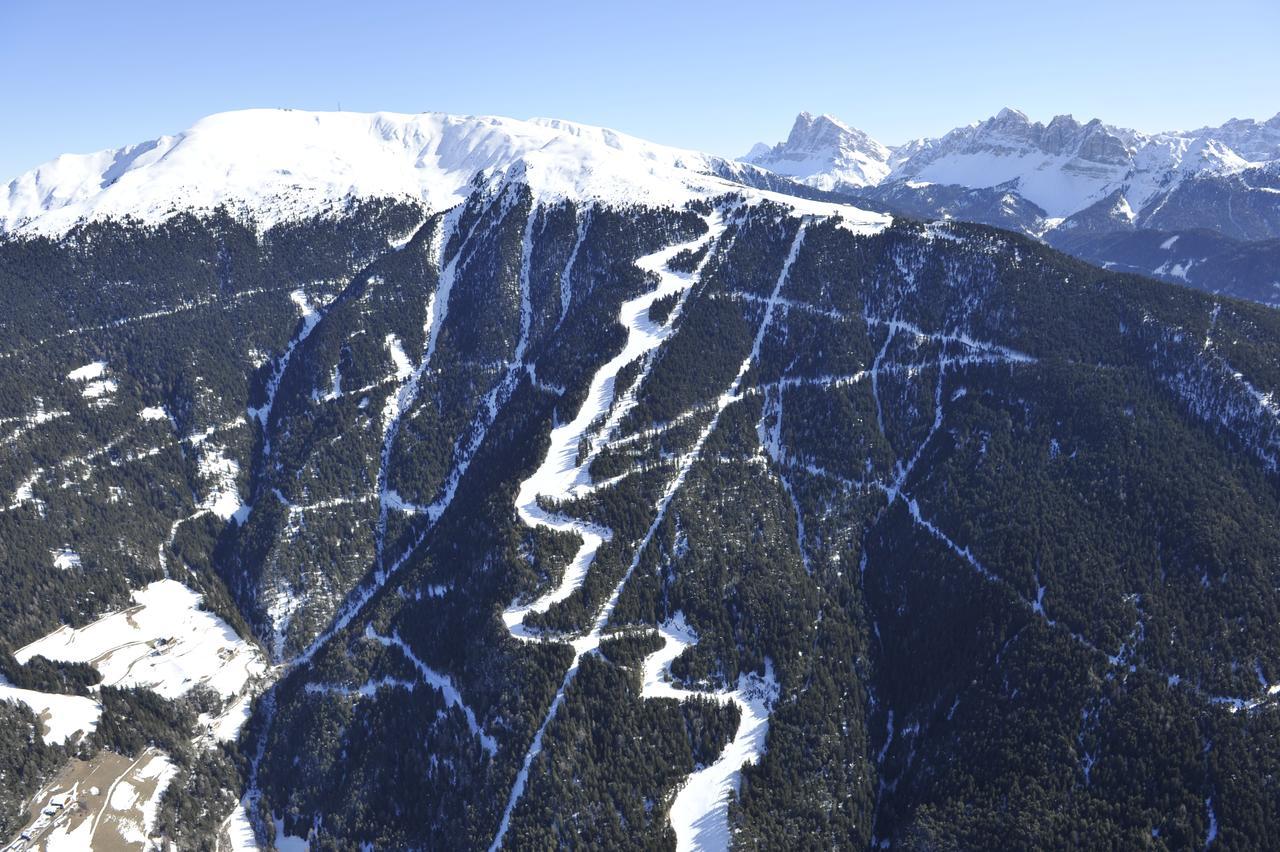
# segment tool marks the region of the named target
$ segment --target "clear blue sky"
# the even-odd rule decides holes
[[[362,0],[295,2],[248,2],[0,0],[0,116],[0,181],[66,151],[92,151],[178,131],[211,112],[262,105],[320,109],[423,111],[560,117],[612,127],[666,143],[737,156],[756,141],[778,141],[800,110],[833,113],[888,143],[944,132],[1012,105],[1043,121],[1060,112],[1153,130],[1216,124],[1230,117],[1267,118],[1280,111],[1280,2],[1091,1],[1001,2],[715,2],[651,0],[642,3],[460,0],[444,3]]]

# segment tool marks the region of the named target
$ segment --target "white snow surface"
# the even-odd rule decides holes
[[[728,161],[707,154],[655,144],[608,129],[553,119],[520,120],[493,116],[331,112],[255,109],[210,115],[181,133],[113,150],[63,155],[10,181],[0,194],[0,233],[62,235],[78,221],[129,216],[154,224],[184,210],[209,210],[222,205],[263,227],[337,209],[350,199],[403,198],[418,200],[435,209],[448,208],[465,197],[476,174],[523,177],[539,200],[595,200],[608,204],[678,204],[694,196],[717,195],[743,187],[707,174]]]
[[[285,831],[282,818],[275,821],[275,842],[277,852],[308,852],[310,845],[307,839],[287,834]]]
[[[242,799],[225,825],[226,830],[232,852],[259,852],[259,848],[254,831],[246,810],[246,801]]]
[[[136,802],[138,797],[137,790],[128,781],[121,781],[116,785],[111,794],[109,802],[112,809],[120,811],[126,811],[131,809]]]
[[[97,379],[104,375],[106,368],[106,362],[102,361],[96,361],[73,370],[66,375],[69,380],[80,382],[88,382],[92,380]]]
[[[66,570],[81,567],[82,561],[78,553],[73,549],[69,547],[64,547],[58,550],[52,551],[52,558],[53,566],[60,570]]]
[[[84,819],[76,825],[74,829],[67,823],[59,825],[47,835],[44,841],[44,849],[48,852],[83,852],[88,849],[92,849],[92,843],[95,825],[95,819]]]
[[[117,385],[115,381],[110,379],[102,379],[88,382],[82,390],[82,396],[91,399],[102,397],[115,392]]]
[[[0,699],[20,702],[27,705],[42,722],[42,735],[46,743],[70,744],[96,729],[101,713],[101,707],[93,698],[42,692],[14,687],[0,675]]]
[[[669,817],[676,836],[676,851],[699,850],[727,850],[730,845],[728,811],[729,797],[740,789],[742,767],[756,761],[763,754],[768,728],[769,713],[779,693],[771,664],[767,662],[764,676],[741,674],[737,688],[729,693],[683,689],[670,683],[670,664],[687,648],[696,643],[697,635],[687,624],[682,613],[677,614],[657,629],[665,644],[644,660],[642,697],[686,700],[697,697],[737,704],[741,714],[735,735],[712,764],[694,772],[678,792],[670,808]]]
[[[147,688],[169,699],[183,695],[198,684],[205,683],[226,699],[240,694],[252,679],[266,672],[266,663],[258,649],[238,636],[222,619],[198,608],[202,597],[174,580],[166,578],[133,593],[134,607],[107,614],[83,628],[63,627],[15,652],[16,659],[23,664],[38,654],[52,660],[89,663],[99,671],[106,685]]]

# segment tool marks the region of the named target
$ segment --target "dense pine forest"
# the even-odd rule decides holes
[[[501,828],[506,848],[674,848],[679,794],[764,714],[763,748],[744,765],[724,823],[735,848],[1267,848],[1280,820],[1280,592],[1280,315],[1262,306],[1091,266],[1028,238],[981,225],[894,220],[883,228],[746,193],[669,206],[547,201],[516,179],[478,184],[450,211],[390,199],[260,231],[228,212],[82,225],[64,237],[0,240],[0,454],[1,674],[14,687],[94,698],[103,713],[92,736],[48,745],[26,705],[0,702],[0,830],[16,833],[33,794],[72,755],[161,749],[179,768],[162,797],[157,830],[184,847],[214,848],[241,798],[261,837],[308,836],[314,848],[488,848]],[[177,701],[101,683],[93,666],[14,655],[64,623],[79,626],[130,603],[130,592],[165,576],[179,580],[272,663],[237,740],[208,744],[197,720],[222,709],[220,697],[196,689]],[[563,528],[527,524],[516,505],[560,429],[592,403],[593,378],[628,349],[621,309],[672,281],[636,318],[660,342],[618,366],[604,407],[568,453],[584,474],[572,493],[537,495]],[[574,571],[586,531],[601,535],[581,583],[545,606],[534,606]],[[660,676],[687,698],[651,696],[653,661],[676,634],[685,645]],[[112,388],[94,397],[69,372],[100,361]],[[209,492],[230,488],[237,511],[218,514]]]

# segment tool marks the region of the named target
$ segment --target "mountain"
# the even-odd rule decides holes
[[[1041,208],[1051,217],[1063,217],[1103,197],[1116,184],[1135,175],[1131,155],[1124,142],[1096,120],[1083,126],[1069,116],[1059,116],[1047,125],[1031,122],[1024,113],[1006,108],[990,119],[974,126],[958,128],[920,150],[893,170],[893,179],[981,188],[1005,185]]]
[[[519,166],[527,172],[525,181],[540,199],[591,198],[614,203],[675,203],[694,191],[725,191],[725,182],[707,179],[717,173],[743,183],[773,178],[765,172],[716,157],[649,143],[611,130],[552,119],[517,120],[498,117],[451,116],[437,113],[403,114],[314,113],[290,110],[249,110],[211,115],[183,133],[89,155],[65,155],[11,180],[0,198],[0,234],[60,234],[81,221],[127,217],[154,224],[183,211],[211,211],[220,206],[250,218],[261,227],[321,214],[354,200],[395,198],[443,209],[464,199],[475,176]]]
[[[797,118],[787,139],[773,147],[757,144],[743,160],[778,174],[799,179],[802,183],[829,191],[878,185],[889,173],[890,150],[864,133],[846,125],[830,115],[815,116],[803,111]]]
[[[1060,114],[1047,124],[1033,121],[1020,111],[1007,108],[987,120],[955,129],[939,138],[918,140],[888,148],[828,116],[816,120],[802,112],[788,140],[770,149],[758,145],[744,160],[806,183],[840,192],[856,203],[875,205],[921,219],[953,218],[1012,229],[1040,238],[1091,261],[1131,268],[1134,258],[1114,236],[1137,231],[1146,244],[1154,234],[1211,232],[1248,247],[1237,253],[1230,283],[1216,284],[1207,261],[1196,278],[1167,274],[1160,263],[1140,271],[1217,292],[1228,292],[1272,304],[1275,300],[1267,242],[1280,239],[1280,114],[1266,122],[1233,119],[1221,126],[1190,131],[1147,134]],[[874,165],[852,173],[838,153],[847,147]]]
[[[971,127],[958,128],[919,150],[895,168],[889,180],[955,184],[976,188],[1006,185],[1045,210],[1050,219],[1063,219],[1119,192],[1130,210],[1129,218],[1141,226],[1187,179],[1233,175],[1250,166],[1280,159],[1280,116],[1264,125],[1242,122],[1186,133],[1145,134],[1107,126],[1095,119],[1083,125],[1070,116],[1057,116],[1047,125],[1032,121],[1018,110],[1005,109],[992,118]],[[1248,152],[1247,158],[1231,148],[1231,143]]]
[[[1251,300],[1280,308],[1280,265],[1280,240],[1239,241],[1209,230],[1165,231],[1150,228],[1099,232],[1079,231],[1056,231],[1049,235],[1049,243],[1062,250],[1101,266],[1178,282],[1210,292]]]
[[[1034,122],[1018,110],[1006,108],[985,121],[954,129],[938,139],[917,140],[898,147],[887,147],[832,117],[800,114],[787,140],[768,150],[760,144],[743,160],[827,189],[932,184],[979,189],[1006,188],[1045,211],[1048,227],[1119,192],[1137,220],[1150,214],[1188,178],[1226,178],[1280,159],[1280,114],[1266,123],[1235,119],[1221,126],[1182,133],[1146,134],[1106,125],[1096,119],[1083,124],[1068,115],[1059,115],[1047,124]]]
[[[1264,306],[1083,263],[1028,235],[960,221],[926,223],[836,202],[824,189],[598,129],[552,121],[251,111],[210,118],[149,154],[64,158],[11,184],[0,253],[0,489],[0,606],[0,830],[48,846],[386,848],[821,848],[1266,847],[1280,831],[1280,644],[1273,626],[1280,606],[1280,315]],[[1180,256],[1182,238],[1132,250],[1142,265]]]

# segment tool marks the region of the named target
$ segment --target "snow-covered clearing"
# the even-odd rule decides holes
[[[24,664],[37,654],[53,660],[91,664],[101,673],[105,685],[147,688],[166,698],[174,699],[204,683],[230,703],[227,712],[209,722],[227,738],[244,718],[245,710],[236,704],[268,670],[260,650],[240,637],[219,617],[199,608],[201,597],[173,579],[156,581],[133,594],[135,606],[108,614],[81,628],[63,627],[15,652],[17,661]]]
[[[91,400],[93,405],[100,407],[111,403],[110,397],[118,388],[117,382],[110,378],[106,378],[106,363],[102,361],[97,361],[71,371],[67,376],[69,380],[82,384],[81,396],[86,399]]]
[[[71,744],[96,729],[101,713],[101,707],[98,702],[88,697],[49,693],[15,687],[0,676],[0,699],[20,702],[28,706],[41,722],[43,739],[48,743]]]
[[[69,547],[64,547],[52,552],[52,563],[54,567],[60,570],[65,570],[81,567],[82,563],[80,555],[73,549]]]
[[[209,487],[209,491],[200,507],[204,511],[211,512],[225,522],[233,518],[240,522],[247,516],[247,508],[240,496],[237,481],[240,470],[239,464],[225,455],[225,448],[212,443],[203,443],[197,470]]]
[[[115,392],[118,387],[116,381],[109,379],[91,381],[86,384],[81,393],[84,398],[89,399],[98,399],[109,395]]]
[[[396,380],[403,381],[411,376],[414,370],[413,366],[404,350],[400,339],[393,333],[387,333],[385,341],[395,369],[394,376]]]
[[[67,379],[77,382],[88,382],[102,377],[105,373],[107,365],[105,361],[96,361],[78,368],[74,369],[67,374]]]

